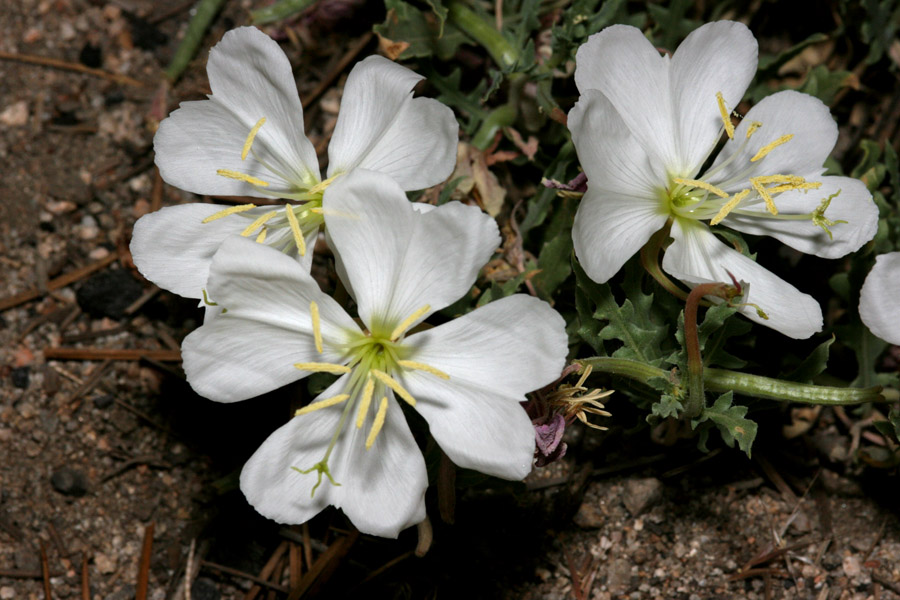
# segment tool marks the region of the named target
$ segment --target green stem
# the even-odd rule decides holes
[[[844,388],[803,384],[721,369],[708,368],[704,370],[704,385],[707,390],[722,393],[730,391],[752,398],[808,404],[835,405],[855,405],[871,402],[884,402],[880,386],[865,388]],[[586,359],[578,359],[579,363],[592,366],[595,371],[626,377],[647,384],[653,377],[667,377],[668,371],[643,363],[626,359],[599,357],[593,357]]]
[[[224,2],[224,0],[201,0],[196,7],[196,11],[189,24],[184,38],[179,45],[173,58],[165,73],[168,79],[173,82],[179,78],[196,53],[207,29]]]
[[[251,11],[251,19],[254,24],[265,24],[284,19],[305,10],[314,4],[316,0],[282,0],[271,5],[255,10]]]
[[[502,70],[509,71],[519,60],[519,54],[517,49],[498,31],[489,23],[458,0],[448,4],[449,19],[466,34],[484,47]]]
[[[483,152],[492,145],[496,133],[504,127],[511,126],[517,117],[518,112],[516,106],[511,103],[506,103],[492,110],[484,120],[476,133],[472,139],[472,145]]]

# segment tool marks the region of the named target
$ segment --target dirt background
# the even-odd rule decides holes
[[[415,527],[393,541],[355,535],[339,511],[327,511],[305,527],[282,528],[256,515],[236,488],[241,463],[289,413],[293,388],[256,401],[225,407],[197,397],[187,386],[176,360],[179,340],[203,318],[194,305],[143,282],[130,263],[127,247],[133,222],[151,209],[197,199],[163,184],[153,168],[152,139],[156,123],[181,101],[201,98],[208,90],[203,66],[208,49],[230,28],[247,23],[250,1],[230,1],[207,34],[199,56],[173,90],[160,81],[188,21],[190,4],[179,0],[5,0],[0,11],[0,52],[54,58],[103,71],[106,76],[8,59],[0,60],[0,425],[0,599],[77,598],[112,600],[184,598],[188,587],[194,600],[371,596],[378,598],[751,598],[900,599],[900,529],[896,478],[890,470],[867,468],[854,459],[862,435],[855,416],[830,408],[815,413],[815,427],[788,441],[781,432],[792,413],[782,411],[763,423],[752,460],[728,449],[702,454],[689,442],[668,449],[653,444],[647,432],[629,429],[640,420],[623,397],[609,401],[615,415],[610,433],[572,429],[568,458],[536,473],[525,483],[498,487],[460,474],[452,525],[437,516],[447,500],[428,494],[434,541],[424,558],[414,554],[420,540]],[[336,114],[344,70],[338,63],[354,51],[359,58],[376,51],[376,42],[359,38],[380,18],[378,9],[364,6],[340,26],[297,24],[283,45],[295,66],[301,97],[316,97],[305,117],[312,142],[323,151]]]

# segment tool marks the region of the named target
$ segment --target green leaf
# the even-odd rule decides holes
[[[437,99],[441,102],[455,109],[458,113],[462,113],[465,118],[462,124],[463,131],[471,135],[477,128],[480,122],[487,116],[488,112],[482,105],[480,100],[486,86],[486,82],[480,82],[473,91],[467,93],[463,91],[461,82],[462,72],[458,67],[446,77],[435,71],[429,71],[428,80],[439,92]]]
[[[744,418],[749,408],[739,405],[733,405],[733,393],[729,391],[718,397],[713,406],[704,408],[700,417],[692,422],[693,429],[707,421],[711,421],[718,429],[724,442],[732,448],[736,441],[738,445],[750,458],[752,445],[757,433],[757,425],[754,421]],[[705,447],[705,438],[702,443]]]
[[[449,11],[443,4],[442,0],[425,0],[426,2],[431,8],[438,21],[438,38],[442,37],[444,33],[444,25],[447,19]]]
[[[867,14],[865,19],[861,20],[860,31],[864,42],[868,45],[869,51],[865,60],[867,64],[873,64],[879,60],[894,40],[900,19],[900,4],[895,0],[864,0],[862,4]]]
[[[780,378],[807,383],[811,383],[816,376],[820,374],[825,370],[829,356],[830,347],[834,342],[836,338],[833,334],[830,339],[826,340],[817,346],[809,356],[801,362],[799,366],[791,372]]]
[[[683,407],[682,400],[674,394],[668,393],[663,393],[658,400],[651,405],[651,412],[647,419],[648,422],[653,423],[669,418],[680,418],[683,411]]]
[[[179,78],[197,52],[205,33],[213,19],[220,9],[225,0],[201,0],[196,6],[195,12],[189,24],[185,36],[179,45],[171,62],[166,70],[166,76],[173,82]]]
[[[685,17],[687,11],[694,6],[693,0],[673,0],[663,4],[648,4],[647,8],[651,17],[656,23],[654,34],[659,37],[661,46],[667,49],[674,51],[680,41],[684,39],[688,34],[701,25],[701,22]]]
[[[810,70],[804,83],[798,91],[815,96],[821,100],[826,104],[830,104],[834,98],[835,94],[842,88],[850,84],[853,79],[853,75],[849,71],[841,70],[831,71],[824,65],[819,65]]]
[[[759,63],[756,77],[758,81],[764,81],[768,79],[776,77],[780,68],[808,47],[815,44],[827,41],[830,37],[822,33],[816,33],[811,35],[804,40],[785,50],[776,55],[761,55],[759,58]]]
[[[571,266],[571,257],[573,246],[571,235],[562,235],[551,238],[543,247],[538,258],[538,267],[540,271],[533,280],[535,286],[544,298],[550,298],[559,286],[568,278],[572,271]]]
[[[720,303],[707,308],[703,319],[698,325],[698,336],[700,349],[703,356],[704,366],[715,365],[731,369],[741,368],[746,365],[746,361],[736,358],[724,350],[725,342],[730,338],[744,336],[752,327],[749,322],[743,319],[729,319],[737,312],[736,308],[731,307],[724,303]],[[680,346],[679,350],[668,357],[667,362],[677,366],[684,372],[687,368],[687,354],[684,335],[684,315],[683,310],[678,319],[676,338]]]
[[[594,308],[589,317],[580,310],[580,317],[598,320],[607,323],[596,333],[597,339],[585,339],[595,348],[604,346],[600,342],[614,340],[621,342],[621,346],[612,353],[613,357],[634,360],[654,366],[663,365],[663,341],[667,338],[668,326],[662,319],[657,320],[653,308],[653,294],[644,294],[638,285],[627,285],[625,290],[627,297],[621,305],[617,303],[608,284],[597,284],[588,277],[577,263],[575,264],[577,286],[586,293]]]
[[[279,1],[256,10],[251,11],[251,19],[254,24],[265,24],[285,19],[304,11],[311,6],[315,4],[316,0],[279,0]]]
[[[402,0],[385,0],[386,17],[384,22],[372,28],[375,33],[394,42],[406,42],[410,46],[399,55],[400,60],[434,55],[442,59],[452,58],[459,45],[468,41],[465,35],[457,28],[446,22],[446,11],[439,0],[430,3],[432,11],[424,12]]]

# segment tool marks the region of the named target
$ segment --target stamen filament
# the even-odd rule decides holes
[[[351,369],[346,366],[337,364],[316,362],[311,362],[309,363],[294,363],[294,367],[298,369],[314,372],[323,372],[337,374],[343,374],[350,373]]]
[[[715,186],[704,181],[678,178],[672,179],[676,183],[706,190],[722,198],[728,198],[729,194],[723,190]]]
[[[759,149],[759,150],[750,160],[750,162],[755,162],[763,158],[773,150],[779,146],[789,142],[794,136],[794,134],[786,134],[773,141]]]
[[[389,337],[390,341],[395,341],[402,334],[416,321],[431,309],[430,305],[426,304],[417,310],[394,328]]]
[[[242,151],[241,158],[245,160],[252,146],[254,140],[262,125],[266,122],[266,118],[262,117],[254,126],[251,130],[245,141]]]
[[[218,169],[216,174],[227,178],[246,182],[252,185],[264,187],[269,186],[269,183],[250,175],[227,169]]]
[[[723,96],[721,92],[717,92],[716,95],[720,114],[722,121],[729,139],[734,139],[734,126],[731,120],[730,113],[726,107]]]
[[[208,223],[221,218],[250,210],[257,207],[255,204],[244,204],[229,207],[213,214],[203,219],[201,223]]]
[[[746,189],[736,194],[725,204],[724,204],[720,210],[710,222],[710,225],[716,225],[724,219],[731,211],[735,209],[744,198],[750,193],[750,189]]]
[[[319,310],[316,302],[312,301],[310,304],[310,309],[315,345],[316,349],[320,354],[323,353],[323,343],[321,331]]]
[[[358,429],[362,428],[371,403],[374,392],[375,382],[370,376],[367,380],[362,393],[356,421],[356,426]]]
[[[430,373],[444,380],[449,380],[450,376],[446,373],[429,365],[422,363],[406,360],[398,360],[396,364],[407,369],[411,369],[423,371]]]
[[[305,256],[306,252],[305,242],[303,238],[303,234],[296,216],[293,210],[293,206],[288,204],[284,208],[288,223],[289,223],[298,251],[301,256]]]
[[[320,409],[327,408],[341,403],[347,400],[351,396],[348,394],[341,394],[311,404],[296,411],[294,416],[298,416],[310,413]]]
[[[371,369],[370,374],[386,386],[390,388],[411,406],[415,407],[417,401],[413,397],[401,384],[384,372],[376,369]]]
[[[248,226],[242,231],[241,235],[245,237],[250,235],[254,231],[265,223],[272,218],[277,215],[277,211],[273,211],[264,214],[259,217],[255,220]]]
[[[388,406],[388,401],[386,397],[383,397],[376,415],[371,429],[366,440],[366,449],[369,450],[373,444],[378,434],[381,430],[385,422],[386,414]]]

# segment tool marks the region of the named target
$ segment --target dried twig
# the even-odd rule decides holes
[[[317,101],[321,95],[325,93],[333,84],[338,77],[364,48],[372,38],[373,32],[368,32],[352,45],[341,59],[325,76],[314,90],[303,99],[302,106],[304,110]]]
[[[109,265],[117,259],[117,254],[110,254],[110,255],[95,262],[53,279],[47,282],[46,289],[34,288],[19,293],[0,300],[0,311],[2,311],[37,298],[47,292],[65,287]]]
[[[354,529],[351,534],[332,543],[316,560],[310,567],[298,586],[290,590],[288,600],[297,600],[315,584],[321,585],[328,580],[340,561],[349,551],[358,538],[359,532]]]
[[[87,552],[82,552],[81,579],[81,600],[91,600],[89,570],[88,564],[89,558]]]
[[[285,593],[289,592],[287,587],[265,580],[252,574],[248,573],[222,565],[208,561],[202,560],[200,564],[202,568],[210,569],[218,571],[222,573],[249,580],[262,586]]]
[[[179,351],[159,349],[116,349],[89,347],[85,348],[52,347],[43,349],[44,358],[48,360],[132,360],[151,359],[151,360],[176,362],[181,360],[181,355]]]
[[[279,562],[288,548],[290,543],[284,540],[276,549],[259,573],[258,577],[263,580],[268,581]],[[260,585],[253,585],[245,596],[245,600],[254,600],[261,590]]]
[[[49,562],[46,549],[42,540],[39,544],[40,549],[41,567],[45,600],[52,600],[52,595],[50,579]]]
[[[150,522],[145,528],[136,586],[135,600],[147,600],[149,579],[149,571],[152,553],[153,537],[155,526],[155,522]]]
[[[95,387],[106,372],[112,365],[112,360],[105,360],[100,366],[96,368],[71,396],[65,402],[73,411],[80,405],[81,399]]]
[[[127,76],[110,72],[55,58],[6,52],[0,50],[0,59],[21,62],[82,73],[137,87],[148,87],[145,83]]]

